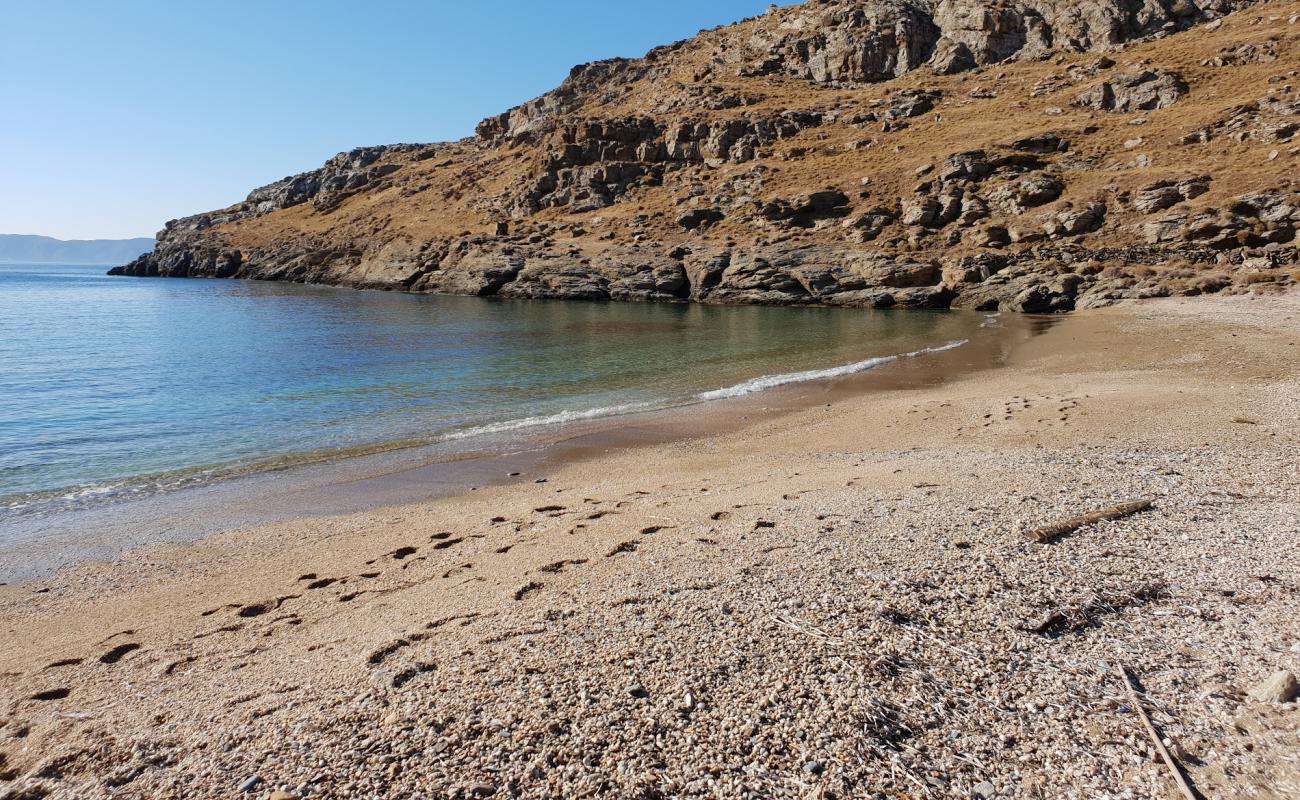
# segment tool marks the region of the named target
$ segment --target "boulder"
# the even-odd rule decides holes
[[[719,208],[697,208],[688,211],[678,217],[676,221],[679,226],[687,230],[693,230],[722,221],[726,216]]]
[[[1283,670],[1276,672],[1267,679],[1253,687],[1248,693],[1250,698],[1260,703],[1272,704],[1277,703],[1286,703],[1296,698],[1298,689],[1296,678],[1291,672]]]
[[[1094,202],[1079,210],[1068,209],[1048,217],[1044,224],[1044,231],[1050,238],[1058,238],[1085,234],[1097,230],[1104,222],[1106,211],[1105,203]]]
[[[1207,192],[1211,180],[1210,176],[1200,176],[1192,178],[1162,180],[1147,185],[1138,190],[1133,199],[1133,207],[1140,212],[1148,214],[1167,209],[1186,200],[1199,196]]]
[[[923,197],[917,199],[909,200],[904,203],[900,220],[904,225],[928,227],[936,227],[944,206],[934,197]]]
[[[896,218],[895,212],[891,209],[882,207],[877,207],[846,221],[847,226],[856,231],[858,241],[865,242],[874,241],[886,227],[894,222]]]
[[[501,252],[476,252],[457,257],[450,257],[437,268],[423,276],[411,289],[417,291],[446,294],[477,296],[490,296],[495,294],[507,283],[515,278],[524,267],[524,258],[520,255]]]
[[[1065,189],[1065,183],[1058,177],[1049,173],[1040,172],[1029,174],[1015,181],[998,186],[986,195],[990,202],[1006,213],[1018,214],[1029,208],[1036,207],[1056,200]]]
[[[929,262],[921,262],[909,259],[898,260],[886,257],[876,257],[863,260],[853,264],[852,269],[870,286],[894,288],[904,288],[934,286],[940,283],[941,271],[939,265]]]
[[[938,75],[949,75],[973,69],[977,64],[975,57],[967,44],[963,42],[955,42],[945,37],[938,42],[930,62],[931,66]]]
[[[939,92],[916,89],[902,89],[892,94],[889,99],[890,104],[885,113],[886,118],[894,120],[917,117],[932,110],[941,96]]]
[[[1188,92],[1188,85],[1178,74],[1158,69],[1135,69],[1117,75],[1078,96],[1074,104],[1099,111],[1116,112],[1151,111],[1170,107]]]
[[[828,219],[846,217],[850,212],[850,201],[847,195],[837,190],[822,190],[801,195],[792,199],[777,199],[763,204],[759,210],[760,215],[768,221],[779,222],[795,227],[811,228],[821,221]]]
[[[1180,238],[1188,221],[1185,215],[1170,215],[1153,222],[1146,223],[1141,226],[1142,237],[1149,244],[1158,244],[1176,241]]]

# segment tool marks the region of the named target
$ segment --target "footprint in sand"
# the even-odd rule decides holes
[[[241,623],[236,623],[223,626],[212,631],[199,633],[193,636],[192,639],[202,639],[219,633],[234,632],[242,630],[245,626]]]
[[[247,618],[257,617],[278,609],[288,600],[300,598],[302,595],[288,595],[269,600],[262,601],[238,607],[237,616]]]
[[[79,665],[83,662],[83,658],[69,658],[55,661],[45,666],[44,669],[51,669],[63,667]]]
[[[161,675],[166,676],[171,676],[178,669],[186,665],[197,661],[199,657],[192,655],[188,655],[169,663],[163,668]]]
[[[417,634],[396,639],[372,651],[367,658],[367,663],[374,665],[380,665],[390,656],[414,643],[426,638],[427,634]]]
[[[421,675],[434,671],[436,668],[436,664],[421,662],[417,663],[401,671],[394,676],[391,682],[392,688],[400,688]]]
[[[634,553],[639,547],[641,543],[634,541],[627,541],[618,545],[606,555],[607,558],[617,556],[624,553]]]
[[[115,647],[100,656],[99,661],[104,664],[115,664],[131,652],[140,649],[140,645],[136,643],[127,643]]]
[[[558,561],[539,568],[539,572],[551,574],[557,574],[572,566],[579,566],[587,563],[587,559],[571,559]]]
[[[208,617],[216,614],[224,610],[231,609],[237,609],[241,607],[237,604],[226,604],[221,606],[211,609],[200,614],[201,617]]]
[[[454,615],[441,618],[425,624],[425,630],[433,630],[444,626],[453,622],[459,622],[462,628],[471,624],[483,615],[476,612],[472,612],[467,614]],[[486,616],[495,616],[494,613]]]
[[[58,688],[39,692],[31,696],[30,700],[41,701],[50,701],[64,699],[70,695],[70,690],[66,688]]]
[[[413,546],[404,546],[396,549],[377,558],[364,562],[367,566],[372,565],[379,561],[380,559],[390,557],[395,560],[401,561],[418,552],[418,548]]]
[[[537,592],[544,588],[544,584],[535,581],[531,581],[522,586],[514,592],[513,597],[515,601],[522,601],[528,596]]]

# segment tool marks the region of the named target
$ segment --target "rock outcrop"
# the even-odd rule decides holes
[[[1188,92],[1188,86],[1179,75],[1164,70],[1140,69],[1121,73],[1080,95],[1075,102],[1079,105],[1101,111],[1131,112],[1156,110],[1170,107]]]
[[[473,137],[457,142],[356,148],[319,168],[257,189],[235,206],[166,223],[154,251],[113,272],[124,275],[263,279],[489,297],[1061,311],[1139,297],[1282,287],[1299,279],[1295,241],[1300,222],[1296,137],[1300,132],[1300,0],[1274,0],[1267,18],[1255,14],[1253,0],[1015,0],[810,0],[651,51],[644,57],[581,65],[556,90],[480,123]]]

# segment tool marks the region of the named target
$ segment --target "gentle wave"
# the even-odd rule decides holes
[[[439,441],[451,441],[480,436],[514,431],[532,427],[542,427],[616,416],[671,407],[671,404],[658,405],[651,403],[634,403],[574,411],[568,410],[548,415],[514,419],[480,425],[447,433],[441,437]]]
[[[901,360],[951,350],[967,344],[969,340],[959,339],[940,345],[894,355],[875,357],[835,367],[762,376],[727,387],[703,392],[675,402],[667,397],[662,403],[643,402],[557,412],[553,414],[511,419],[443,432],[427,439],[395,441],[337,450],[281,456],[253,463],[204,466],[193,470],[145,476],[98,485],[88,485],[0,498],[0,519],[7,514],[23,515],[51,510],[56,511],[129,497],[138,497],[183,489],[259,472],[273,471],[308,464],[512,432],[530,428],[547,427],[683,406],[743,396],[782,386],[848,376]]]
[[[811,381],[832,379],[862,372],[903,359],[950,350],[965,345],[969,340],[955,340],[939,346],[888,356],[876,357],[836,367],[765,376],[749,380],[733,386],[701,393],[696,397],[705,401],[736,397],[786,385]]]

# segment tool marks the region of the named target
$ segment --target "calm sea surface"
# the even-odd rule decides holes
[[[422,296],[240,281],[109,278],[98,267],[0,266],[0,518],[98,502],[314,459],[514,429],[695,402],[869,368],[880,359],[959,342],[976,334],[982,316],[942,313],[495,300]]]

